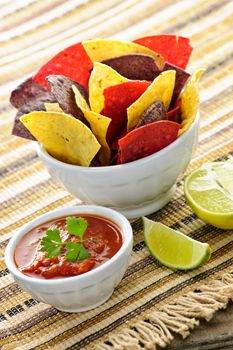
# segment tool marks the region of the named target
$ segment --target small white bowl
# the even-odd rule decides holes
[[[135,218],[143,215],[147,215],[160,209],[169,202],[174,193],[178,176],[185,171],[191,159],[193,152],[196,148],[198,140],[199,122],[199,112],[195,120],[191,126],[184,134],[168,146],[156,153],[141,159],[128,163],[120,165],[99,167],[83,167],[64,163],[50,156],[40,144],[37,144],[37,153],[47,168],[52,177],[56,179],[72,194],[87,204],[95,204],[110,207],[122,213],[128,218]]]
[[[64,208],[53,211],[41,216],[30,222],[20,229],[18,233],[13,236],[8,245],[5,254],[5,261],[8,268],[15,280],[21,287],[27,291],[36,299],[45,303],[53,306],[59,310],[67,312],[79,312],[92,309],[104,303],[112,294],[114,289],[120,282],[128,266],[133,244],[133,237],[131,225],[125,217],[119,213],[111,209],[98,206],[76,206],[74,207]],[[33,228],[49,220],[63,216],[78,214],[85,214],[83,213],[95,214],[109,219],[117,224],[121,230],[123,237],[123,243],[120,249],[111,259],[94,269],[81,275],[72,277],[54,279],[48,280],[30,277],[19,271],[14,260],[14,254],[16,246],[23,236]]]

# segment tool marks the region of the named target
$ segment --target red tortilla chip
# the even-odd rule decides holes
[[[121,161],[120,153],[118,153],[117,156],[116,165],[118,165],[122,164]]]
[[[177,100],[175,105],[174,108],[167,112],[167,116],[168,120],[176,122],[180,124],[181,123],[180,106],[180,102],[181,101]]]
[[[118,150],[116,153],[114,152],[112,157],[111,164],[112,165],[116,165],[120,164],[120,158],[119,160],[120,156]]]
[[[119,146],[118,145],[118,140],[120,139],[116,138],[111,144],[110,148],[112,149],[110,150],[118,150]]]
[[[189,60],[192,50],[193,49],[189,43],[190,39],[180,36],[165,34],[160,34],[162,35],[157,35],[139,38],[134,41],[136,43],[146,47],[159,53],[163,56],[165,60],[181,68],[185,69]]]
[[[125,127],[118,136],[111,144],[110,146],[111,150],[117,150],[119,149],[119,145],[118,143],[119,139],[123,138],[127,133],[127,128]]]
[[[177,137],[180,126],[178,123],[165,120],[157,121],[153,123],[145,125],[141,127],[137,128],[130,132],[124,137],[119,140],[120,156],[121,163],[127,163],[150,155],[162,149],[167,146],[174,141]]]
[[[93,65],[82,44],[80,43],[71,46],[60,52],[40,68],[39,70],[33,78],[37,82],[47,88],[50,87],[46,79],[47,76],[53,74],[57,74],[66,76],[79,83],[86,88],[88,92],[88,84],[90,73],[91,68],[92,70]]]
[[[108,117],[112,119],[108,129],[107,136],[107,141],[110,145],[112,142],[119,134],[125,127],[127,123],[127,108],[141,96],[146,90],[150,84],[150,82],[144,81],[128,81],[112,86],[108,87],[104,90],[104,94],[105,102],[103,114]]]

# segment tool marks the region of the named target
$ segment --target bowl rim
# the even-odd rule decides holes
[[[127,163],[115,165],[102,166],[94,167],[88,167],[71,164],[63,162],[51,156],[39,142],[36,142],[36,149],[38,156],[42,159],[46,159],[46,161],[54,166],[69,170],[78,170],[85,173],[93,173],[98,172],[98,173],[123,169],[129,169],[134,167],[135,165],[142,166],[146,163],[152,159],[155,159],[160,157],[172,150],[186,139],[187,139],[194,128],[199,124],[200,116],[199,110],[198,110],[194,120],[189,129],[169,145],[159,151],[155,153],[140,159]]]
[[[95,275],[99,274],[110,266],[116,264],[117,260],[122,256],[133,243],[133,233],[132,228],[128,220],[120,213],[112,209],[106,207],[95,205],[79,205],[77,206],[67,206],[50,211],[30,221],[19,229],[10,240],[5,251],[5,262],[7,267],[12,275],[20,279],[20,281],[26,282],[31,284],[48,286],[59,285],[66,283],[73,282],[76,280],[81,283],[91,278]],[[54,279],[44,279],[28,276],[19,271],[14,260],[14,252],[17,245],[24,235],[28,233],[30,230],[46,221],[68,215],[79,214],[93,214],[98,216],[102,216],[114,222],[120,227],[123,237],[123,241],[122,245],[115,255],[101,265],[80,275],[74,276],[70,276],[66,278],[62,277]]]

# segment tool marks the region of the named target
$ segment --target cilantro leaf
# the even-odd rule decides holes
[[[74,262],[77,260],[83,260],[89,257],[88,251],[84,248],[83,243],[83,236],[86,230],[87,226],[87,221],[79,216],[79,218],[73,217],[67,217],[66,220],[66,228],[69,234],[74,235],[80,239],[80,241],[76,241],[62,242],[60,230],[57,228],[50,227],[46,232],[43,238],[42,237],[40,250],[47,253],[47,258],[58,257],[61,253],[61,248],[63,247],[62,254],[65,248],[65,254],[66,260],[70,262]]]
[[[47,257],[49,258],[56,257],[58,256],[60,252],[61,246],[53,246],[55,247],[48,248],[47,251]]]
[[[89,252],[85,249],[83,245],[81,245],[79,252],[78,260],[83,260],[89,257],[90,256]]]
[[[60,232],[59,229],[55,228],[51,228],[47,230],[46,233],[46,237],[52,241],[59,242],[61,243],[62,241],[60,236]]]
[[[45,236],[41,241],[41,251],[46,251],[50,248],[54,246],[54,243]]]
[[[56,257],[59,255],[62,244],[62,241],[60,235],[60,231],[56,228],[52,228],[47,230],[45,236],[42,238],[41,243],[41,248],[40,250],[44,252],[47,252],[47,258]]]
[[[76,242],[67,242],[66,245],[66,250],[67,248],[66,255],[66,260],[70,262],[75,262],[77,258],[80,251],[81,245],[80,243]]]
[[[66,227],[69,234],[74,235],[80,238],[81,241],[83,238],[83,236],[87,228],[87,221],[84,219],[80,217],[67,217],[66,220]]]

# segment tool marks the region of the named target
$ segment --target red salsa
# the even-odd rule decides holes
[[[98,216],[86,214],[80,214],[72,217],[81,217],[87,221],[87,227],[83,237],[83,245],[90,256],[82,260],[77,259],[73,262],[67,261],[64,248],[62,248],[58,256],[48,258],[47,252],[41,251],[41,241],[48,229],[55,228],[59,229],[62,243],[73,242],[80,242],[79,238],[68,233],[66,226],[66,217],[57,218],[44,223],[34,228],[25,235],[20,241],[16,247],[15,252],[15,262],[19,270],[28,276],[47,279],[80,275],[97,267],[113,257],[121,247],[123,241],[121,232],[118,225],[106,218]]]

